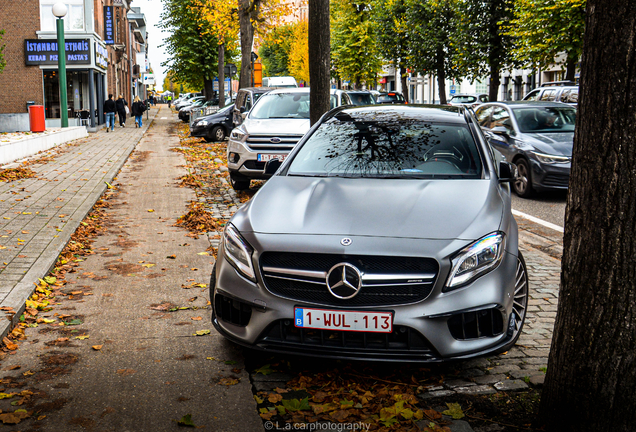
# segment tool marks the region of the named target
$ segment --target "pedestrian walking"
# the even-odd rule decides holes
[[[146,107],[142,101],[140,100],[139,96],[136,96],[132,105],[132,114],[135,118],[135,123],[136,127],[142,127],[142,116],[145,111],[146,111]]]
[[[103,106],[106,119],[106,132],[114,130],[115,120],[116,104],[113,98],[113,94],[108,94],[108,100],[105,101]]]
[[[119,121],[120,127],[125,127],[125,125],[126,117],[129,111],[127,102],[123,97],[122,95],[119,95],[119,98],[115,101],[118,115],[119,117]]]

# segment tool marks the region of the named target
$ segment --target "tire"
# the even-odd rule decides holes
[[[510,346],[514,345],[521,333],[527,313],[529,296],[529,282],[526,264],[521,252],[518,252],[517,267],[515,277],[515,290],[513,296],[513,308],[508,327],[508,333],[512,338]]]
[[[236,191],[240,191],[249,189],[250,184],[250,180],[238,174],[232,173],[230,173],[230,181],[232,188]]]
[[[208,136],[212,140],[207,142],[220,142],[224,141],[226,136],[225,129],[221,126],[215,126],[211,131]]]
[[[527,160],[522,158],[520,158],[515,162],[516,170],[515,178],[512,184],[514,190],[516,194],[520,197],[524,198],[528,198],[534,195],[534,190],[532,186],[532,179],[531,172],[529,164]]]

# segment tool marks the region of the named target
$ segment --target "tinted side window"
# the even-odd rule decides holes
[[[485,103],[489,101],[488,98],[489,97],[485,95],[481,95],[479,98],[481,102]]]
[[[490,128],[501,126],[505,127],[507,129],[512,132],[513,130],[509,112],[505,109],[500,107],[496,107],[493,112],[492,117],[492,121],[490,125]]]
[[[561,93],[560,97],[560,101],[564,103],[574,103],[574,104],[578,103],[578,89],[566,89]]]
[[[480,107],[482,108],[478,108],[475,114],[477,118],[479,125],[483,127],[487,127],[489,122],[489,118],[493,108],[491,107]]]
[[[556,98],[556,90],[550,89],[546,89],[541,96],[540,100],[543,101],[554,101]]]
[[[247,94],[245,98],[245,105],[246,111],[249,111],[251,109],[252,103],[251,98],[249,94]]]
[[[529,100],[533,101],[538,100],[538,95],[539,97],[540,90],[534,90],[524,97],[523,100]]]

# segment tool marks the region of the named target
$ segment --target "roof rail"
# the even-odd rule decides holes
[[[546,82],[541,85],[541,87],[560,86],[572,86],[579,85],[575,82],[571,81],[553,81],[551,82]]]

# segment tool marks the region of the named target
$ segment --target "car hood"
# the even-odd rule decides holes
[[[572,156],[574,132],[564,132],[562,133],[527,133],[523,135],[528,138],[527,142],[539,151],[547,154],[567,156],[570,157]]]
[[[310,119],[261,119],[263,120],[248,118],[242,123],[241,127],[250,134],[265,134],[269,135],[273,134],[280,135],[304,135],[310,128]]]
[[[268,182],[247,205],[240,210],[232,221],[240,231],[274,234],[278,233],[293,234],[392,237],[430,239],[461,239],[472,240],[499,229],[503,212],[503,202],[492,182],[488,180],[411,180],[389,179],[356,179],[274,176]]]

